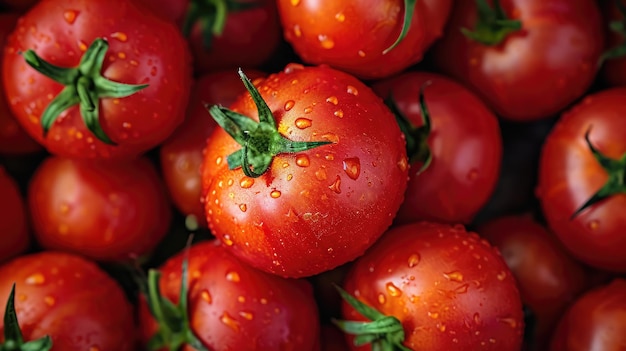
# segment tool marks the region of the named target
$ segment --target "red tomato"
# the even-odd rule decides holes
[[[561,320],[553,338],[550,351],[622,351],[626,343],[626,321],[624,317],[626,313],[626,282],[622,279],[617,279],[607,285],[593,290],[584,295],[572,305],[565,316]]]
[[[511,351],[520,350],[524,325],[522,306],[514,277],[497,251],[474,233],[466,232],[464,227],[424,222],[420,222],[392,228],[364,255],[355,262],[344,283],[346,292],[371,309],[376,321],[386,320],[394,331],[388,338],[395,340],[394,346],[402,345],[409,350],[422,351],[478,350]],[[343,318],[348,321],[363,322],[373,320],[364,316],[348,303],[343,303]],[[377,350],[371,343],[362,347],[352,346],[351,350]],[[384,344],[382,331],[374,343]]]
[[[549,226],[564,244],[577,258],[590,265],[607,270],[626,272],[626,256],[622,250],[626,245],[626,217],[621,215],[626,209],[626,192],[624,188],[624,174],[626,167],[626,121],[623,117],[626,113],[626,88],[614,88],[591,95],[565,113],[553,129],[547,138],[542,151],[539,169],[539,180],[537,193],[545,217]],[[585,141],[588,134],[589,141]]]
[[[0,86],[0,154],[19,154],[35,152],[40,150],[41,146],[29,137],[19,124],[11,112],[7,103],[2,83]],[[0,48],[4,48],[6,36],[15,28],[19,15],[11,13],[6,14],[0,14]],[[0,68],[2,65],[2,56],[0,56]],[[0,82],[1,80],[1,72],[0,74]]]
[[[183,351],[200,350],[193,342],[211,351],[242,350],[256,351],[277,350],[316,350],[313,346],[319,338],[319,323],[317,310],[310,285],[302,280],[288,280],[256,270],[233,256],[217,240],[195,244],[187,251],[172,257],[159,269],[160,275],[149,278],[149,286],[158,287],[162,296],[152,298],[153,304],[164,303],[162,299],[178,305],[180,314],[173,318],[181,320],[183,324],[168,324],[163,318],[157,323],[147,306],[145,298],[140,300],[139,314],[143,341],[147,343],[162,327],[161,336],[173,333],[153,350],[179,350]],[[181,299],[182,264],[187,255],[189,278]],[[177,337],[183,337],[182,344],[174,341]],[[181,304],[186,304],[188,309],[180,309]]]
[[[0,192],[1,196],[0,203],[0,262],[5,261],[25,251],[29,246],[30,242],[30,238],[25,206],[23,198],[19,190],[18,185],[5,171],[1,166],[0,168]],[[0,301],[5,298],[0,295]]]
[[[502,156],[502,142],[497,118],[477,96],[459,84],[442,76],[424,72],[407,72],[400,75],[375,83],[373,89],[383,98],[391,98],[401,118],[408,123],[405,130],[411,163],[410,179],[404,201],[397,215],[396,222],[401,223],[423,220],[453,223],[470,223],[475,215],[485,204],[494,190],[499,175]],[[424,100],[429,116],[429,126],[425,126],[420,105],[420,90],[424,88]],[[429,157],[430,163],[424,164]],[[421,174],[422,166],[426,167]]]
[[[226,113],[237,118],[239,134],[235,133],[236,140],[221,128],[216,130],[208,141],[203,166],[203,193],[209,228],[220,239],[241,259],[259,269],[287,277],[309,276],[334,268],[359,256],[389,227],[401,203],[406,186],[408,166],[403,136],[389,109],[366,85],[350,75],[327,67],[309,67],[293,64],[287,66],[284,71],[271,75],[257,87],[261,94],[256,101],[262,110],[261,117],[251,96],[246,93],[231,106],[233,113],[214,107],[210,110],[213,116]],[[259,95],[250,83],[251,92]]]
[[[0,267],[0,297],[4,299],[9,296],[12,284],[16,282],[15,307],[20,327],[25,341],[39,339],[49,334],[53,343],[52,351],[114,350],[119,351],[136,351],[136,339],[133,333],[135,329],[132,307],[115,281],[93,263],[77,256],[63,253],[44,252],[20,257]],[[0,319],[0,343],[3,339],[4,323]]]
[[[442,71],[477,91],[498,115],[512,120],[525,121],[548,117],[558,112],[583,95],[595,78],[599,58],[604,47],[604,38],[600,12],[595,0],[499,0],[504,15],[492,17],[499,20],[519,21],[520,30],[513,29],[478,19],[477,0],[457,0],[443,38],[434,49],[434,61]],[[466,37],[461,29],[476,30],[473,39]]]
[[[200,169],[207,140],[213,131],[217,124],[208,114],[205,104],[220,104],[226,106],[230,105],[239,95],[245,92],[245,88],[238,77],[230,71],[221,71],[201,76],[193,86],[186,120],[169,139],[162,144],[160,150],[160,161],[164,179],[174,203],[181,212],[186,215],[193,215],[202,227],[206,227],[206,218],[201,200],[201,182]],[[265,75],[258,71],[247,71],[251,80]]]
[[[69,251],[97,260],[108,261],[126,261],[148,253],[166,234],[171,217],[171,210],[164,187],[154,167],[147,159],[141,158],[132,161],[109,163],[98,161],[86,161],[74,160],[58,157],[50,157],[43,162],[32,177],[28,192],[28,204],[37,241],[46,249]]]
[[[602,71],[602,76],[605,82],[612,86],[622,86],[626,85],[626,54],[624,51],[626,40],[626,33],[624,29],[618,30],[610,30],[607,25],[607,48],[603,56],[604,61]],[[626,16],[617,5],[618,1],[622,6],[626,5],[626,2],[622,0],[606,0],[601,2],[605,23],[624,23]]]
[[[183,121],[191,82],[190,56],[184,39],[172,25],[125,0],[42,0],[20,19],[16,29],[9,37],[4,54],[3,76],[5,89],[11,109],[27,132],[46,147],[51,153],[78,158],[125,158],[134,157],[162,142]],[[54,71],[56,81],[30,67],[25,59],[37,62],[41,71]],[[62,67],[62,73],[40,60]]]
[[[529,216],[504,216],[485,223],[478,227],[477,231],[499,249],[517,281],[523,303],[533,312],[536,322],[533,333],[535,345],[532,350],[545,349],[556,325],[566,309],[587,286],[585,271],[579,262],[575,261],[556,238],[541,225],[536,222]]]
[[[424,0],[420,1],[400,0],[323,1],[313,0],[278,0],[278,7],[285,38],[305,62],[315,64],[327,64],[362,78],[381,78],[397,73],[421,60],[424,53],[436,39],[441,36],[452,5],[452,0]],[[401,39],[401,33],[405,26],[409,29]],[[398,39],[402,40],[391,48]]]

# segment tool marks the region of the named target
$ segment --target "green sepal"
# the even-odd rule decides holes
[[[522,29],[522,21],[509,19],[502,8],[499,0],[493,0],[493,8],[488,4],[487,0],[475,0],[477,5],[478,15],[477,22],[474,29],[461,28],[461,32],[468,38],[488,46],[493,46],[498,45],[510,34]]]
[[[412,20],[416,6],[417,0],[404,0],[404,11],[403,22],[401,31],[399,35],[396,39],[394,43],[383,51],[383,54],[386,54],[394,48],[405,38],[407,34],[410,29]]]
[[[47,351],[51,350],[53,344],[51,338],[47,335],[39,339],[26,342],[24,342],[22,333],[19,325],[15,308],[15,294],[16,284],[13,283],[7,302],[3,321],[4,325],[4,343],[0,344],[0,351]]]
[[[607,60],[618,58],[626,56],[626,7],[621,0],[615,0],[615,3],[619,11],[622,16],[622,20],[610,21],[609,26],[610,30],[618,34],[622,37],[622,42],[618,45],[614,47],[609,49],[603,53],[598,61],[598,66],[600,66]]]

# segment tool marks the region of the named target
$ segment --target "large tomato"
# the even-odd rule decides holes
[[[390,225],[402,201],[406,187],[408,166],[403,136],[392,114],[380,98],[356,78],[328,67],[308,67],[291,63],[284,71],[271,75],[255,88],[240,71],[251,94],[246,93],[231,105],[232,111],[215,106],[210,109],[211,113],[228,132],[219,127],[209,139],[203,165],[203,194],[209,227],[236,255],[257,268],[283,276],[294,277],[310,276],[336,267],[361,255]]]
[[[387,232],[376,244],[354,263],[344,283],[343,320],[336,323],[350,334],[357,334],[359,339],[371,341],[362,347],[352,346],[351,350],[407,350],[422,351],[478,350],[509,351],[521,350],[524,325],[522,306],[514,277],[496,249],[475,234],[466,232],[464,227],[424,222],[420,222],[396,227]],[[370,321],[371,333],[367,332],[368,328],[358,328],[359,323]]]
[[[0,262],[1,262],[18,255],[26,250],[31,242],[26,212],[25,203],[15,180],[9,176],[1,166],[0,168]],[[0,296],[0,301],[5,297]]]
[[[478,97],[461,85],[442,76],[430,73],[412,71],[375,83],[373,89],[393,107],[396,111],[407,140],[407,152],[412,167],[405,199],[397,215],[396,222],[401,223],[422,220],[428,220],[452,223],[470,223],[475,215],[488,200],[494,189],[499,176],[502,153],[502,142],[497,118]],[[421,95],[423,88],[423,101]]]
[[[19,324],[25,341],[35,340],[48,335],[53,343],[52,351],[96,351],[101,350],[132,351],[136,350],[135,328],[132,308],[123,291],[110,277],[95,264],[77,256],[63,253],[44,252],[17,258],[0,267],[0,296],[3,300],[9,297],[12,286],[15,282],[15,307]],[[4,340],[2,336],[5,326],[0,319],[0,350]],[[26,350],[10,348],[6,350]],[[31,347],[27,350],[39,350]]]
[[[125,0],[42,0],[20,19],[14,32],[10,35],[4,52],[3,79],[9,105],[23,127],[52,153],[77,158],[125,158],[134,157],[162,142],[183,121],[191,82],[190,56],[184,39],[173,25],[149,13],[150,11]]]
[[[206,218],[201,200],[201,182],[200,169],[203,158],[203,152],[207,141],[217,124],[207,113],[205,104],[220,104],[226,106],[230,105],[245,89],[237,75],[230,71],[221,71],[207,74],[199,78],[193,86],[186,119],[182,125],[160,146],[160,161],[164,179],[174,203],[181,212],[186,215],[192,215],[202,227],[206,227]],[[257,71],[251,70],[246,72],[251,79],[260,78],[265,74]]]
[[[358,1],[278,0],[278,7],[285,38],[305,62],[315,64],[327,64],[362,78],[380,78],[397,73],[421,60],[424,53],[436,39],[441,36],[452,5],[452,0],[362,0]]]
[[[28,189],[28,207],[31,213],[34,232],[37,240],[44,248],[74,252],[96,260],[109,261],[127,261],[147,253],[154,248],[167,232],[171,217],[171,209],[164,186],[153,165],[146,159],[142,158],[112,163],[99,161],[75,160],[53,156],[45,160],[35,172]]]
[[[434,49],[434,61],[444,72],[476,90],[499,116],[515,120],[524,121],[548,117],[558,112],[585,93],[595,77],[600,56],[604,47],[604,35],[600,13],[596,0],[457,0],[443,38]]]
[[[216,351],[245,350],[251,351],[284,350],[314,351],[319,337],[319,326],[318,313],[311,287],[306,281],[285,279],[257,270],[237,259],[217,239],[196,244],[186,251],[173,256],[160,267],[158,273],[153,271],[148,275],[147,299],[141,298],[139,311],[142,338],[149,350]],[[175,314],[164,314],[162,308],[175,303]],[[181,280],[186,282],[181,288]],[[183,269],[184,261],[187,266]]]
[[[560,119],[547,138],[542,151],[539,169],[539,180],[537,193],[545,217],[549,226],[566,246],[577,258],[590,265],[607,270],[626,272],[626,257],[623,250],[626,245],[626,216],[621,215],[626,212],[626,190],[624,178],[626,169],[626,88],[613,88],[588,96],[581,102],[562,115]]]

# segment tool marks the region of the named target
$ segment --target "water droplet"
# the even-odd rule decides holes
[[[334,116],[338,117],[339,118],[343,118],[344,116],[344,112],[342,110],[338,110],[334,112]]]
[[[402,290],[396,286],[391,282],[388,282],[386,285],[386,289],[390,296],[395,297],[397,297],[402,295]]]
[[[301,129],[305,129],[311,127],[312,123],[312,121],[313,120],[301,117],[295,120],[295,124],[297,128]]]
[[[360,159],[357,157],[353,157],[351,158],[347,158],[343,160],[343,169],[350,179],[357,180],[360,174]]]
[[[237,321],[226,312],[225,311],[221,317],[220,316],[220,321],[232,329],[237,332],[239,332],[239,325]]]
[[[270,192],[270,196],[275,199],[280,197],[281,196],[281,192],[277,190],[274,190]]]
[[[385,295],[381,293],[381,294],[378,295],[378,301],[381,305],[386,303],[386,299]]]
[[[209,304],[213,303],[212,302],[212,297],[209,292],[208,290],[203,290],[201,293],[201,298],[206,302]]]
[[[326,169],[320,168],[315,173],[316,178],[321,181],[326,180],[327,178],[327,174],[325,170]]]
[[[589,222],[588,227],[589,225],[589,229],[593,230],[597,230],[599,226],[599,222],[596,220],[591,220],[593,221]]]
[[[310,165],[310,161],[308,156],[303,154],[300,154],[296,156],[296,165],[300,166],[301,167],[307,167]]]
[[[25,283],[31,285],[39,285],[44,283],[45,281],[45,277],[40,273],[36,273],[29,276],[25,279]]]
[[[438,329],[442,332],[445,332],[446,328],[447,327],[443,324],[439,324],[441,325],[438,325]]]
[[[79,13],[78,11],[74,10],[65,10],[63,14],[64,20],[69,24],[74,24],[75,21]]]
[[[331,49],[333,48],[335,44],[333,40],[326,35],[320,34],[319,36],[318,34],[318,39],[322,48],[327,49]]]
[[[226,273],[226,279],[229,281],[234,282],[238,282],[240,281],[240,277],[238,273],[233,271]]]
[[[229,234],[224,234],[222,238],[222,242],[226,245],[229,246],[233,246],[234,243],[233,242]]]
[[[408,170],[408,163],[406,157],[402,157],[397,163],[398,168],[402,171],[400,172],[404,172]]]
[[[49,306],[54,306],[55,302],[56,302],[54,298],[51,296],[47,296],[45,297],[44,298],[44,302]]]
[[[304,110],[303,110],[305,114],[309,114],[312,113],[313,109],[311,106],[307,106],[309,107],[304,108]]]
[[[292,6],[297,6],[299,5],[301,0],[291,0],[290,2]]]
[[[296,37],[301,37],[302,35],[301,27],[297,24],[293,26],[293,32]]]
[[[123,122],[122,125],[123,128],[128,129],[132,128],[132,127],[131,123],[127,122]]]
[[[247,320],[253,320],[254,318],[254,317],[253,313],[244,311],[239,312],[239,314],[242,318],[243,318]]]
[[[112,39],[113,37],[121,42],[126,42],[128,38],[126,34],[122,32],[115,32],[110,35]]]
[[[240,187],[246,189],[251,188],[254,183],[254,178],[244,177],[240,180]]]
[[[327,252],[330,254],[334,251],[333,248],[329,248],[328,247]]]
[[[217,166],[221,165],[222,161],[223,163],[223,158],[220,156],[218,156],[215,161],[216,165],[219,165]]]
[[[345,20],[345,14],[344,14],[341,12],[340,12],[335,15],[335,19],[339,22],[344,22]]]
[[[268,300],[266,298],[262,298],[259,300],[262,305],[266,305],[268,304]]]
[[[124,59],[126,58],[126,54],[123,52],[118,52],[118,56],[120,59]]]
[[[475,181],[478,176],[478,171],[477,169],[473,169],[468,173],[467,178],[470,181]]]
[[[498,317],[497,320],[499,322],[508,325],[513,329],[517,328],[518,324],[517,320],[515,318],[509,317],[503,317],[505,318]]]
[[[467,293],[467,292],[469,288],[469,284],[463,284],[461,285],[455,289],[454,290],[455,293],[458,294],[463,294]]]
[[[70,208],[68,204],[64,203],[60,205],[60,213],[64,215],[68,214]]]
[[[366,54],[363,50],[359,50],[358,53],[359,57],[365,57],[366,55]]]
[[[287,111],[291,110],[294,106],[295,105],[295,101],[293,100],[289,100],[284,104],[284,108],[286,112]]]
[[[86,43],[82,41],[79,41],[78,44],[79,49],[84,52],[85,51],[86,51],[88,47]]]
[[[347,88],[346,92],[355,96],[358,96],[358,89],[351,85],[348,85]]]
[[[333,143],[337,144],[339,142],[339,138],[336,134],[332,133],[326,133],[321,136],[321,137],[330,141]]]
[[[475,313],[473,316],[473,319],[476,324],[480,325],[482,323],[480,317],[479,313]]]
[[[247,210],[247,205],[245,204],[241,204],[240,203],[239,208],[242,212],[246,212]]]
[[[439,313],[435,312],[429,312],[431,311],[427,312],[427,314],[430,318],[435,319],[437,319],[439,317]]]
[[[89,349],[89,351],[101,351],[101,349],[99,347],[95,346],[91,346]]]
[[[463,276],[460,272],[456,271],[452,272],[443,274],[445,278],[451,281],[458,282],[462,282],[463,280]]]
[[[418,265],[420,261],[421,258],[419,254],[416,253],[409,256],[408,261],[408,267],[411,268],[412,268]]]
[[[293,73],[295,71],[304,69],[304,65],[299,63],[288,63],[283,70],[284,73],[287,74]]]
[[[507,277],[507,273],[505,271],[501,271],[501,272],[497,274],[497,278],[499,281],[503,281]]]
[[[332,191],[338,194],[342,193],[341,192],[341,179],[338,175],[336,178],[336,179],[329,187]]]
[[[332,103],[330,104],[337,105],[338,103],[338,98],[335,96],[331,96],[326,99],[327,104],[328,103]]]

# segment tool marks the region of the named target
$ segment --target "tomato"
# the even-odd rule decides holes
[[[522,306],[514,277],[499,254],[489,243],[460,226],[422,222],[393,227],[364,255],[355,261],[344,283],[343,321],[335,322],[346,331],[357,322],[372,321],[371,326],[379,325],[383,328],[363,347],[351,346],[352,350],[387,350],[374,347],[375,342],[382,346],[389,344],[389,349],[442,351],[457,350],[520,350],[524,325]],[[365,333],[359,337],[365,338]]]
[[[534,344],[533,350],[546,349],[541,347],[548,344],[554,328],[567,308],[587,286],[585,271],[579,262],[573,259],[554,235],[528,215],[511,215],[494,219],[485,223],[478,227],[478,233],[499,249],[503,257],[518,283],[522,301],[533,313],[536,321],[534,328]]]
[[[550,351],[588,351],[592,350],[613,351],[623,350],[626,343],[626,321],[624,317],[626,310],[626,304],[624,298],[626,294],[626,282],[622,279],[616,279],[607,285],[588,292],[573,304],[560,322],[551,344]]]
[[[539,169],[539,179],[537,193],[544,215],[549,226],[576,258],[590,265],[607,270],[626,272],[626,258],[622,249],[626,244],[626,217],[621,215],[626,209],[626,191],[624,187],[624,175],[626,171],[626,121],[623,117],[626,113],[626,88],[613,88],[588,96],[581,102],[564,113],[547,138],[542,151]]]
[[[30,244],[30,237],[24,200],[20,192],[16,181],[7,174],[4,169],[0,167],[0,194],[2,194],[0,202],[0,231],[1,235],[0,246],[0,262],[5,261],[27,250]]]
[[[135,157],[162,142],[183,121],[191,82],[190,56],[184,39],[172,25],[125,0],[42,0],[20,19],[14,32],[9,36],[4,53],[3,75],[4,86],[11,109],[27,132],[54,154],[77,158],[128,158]]]
[[[52,351],[112,350],[121,351],[136,350],[136,339],[133,335],[135,328],[132,308],[122,290],[113,279],[92,262],[71,254],[52,252],[43,252],[17,258],[0,267],[0,297],[4,299],[9,296],[12,285],[16,282],[15,299],[15,307],[19,324],[25,341],[38,339],[48,335],[53,343]],[[0,342],[4,341],[1,333],[4,329],[4,323],[0,319]]]
[[[548,117],[560,111],[585,93],[595,78],[599,59],[604,47],[604,38],[600,12],[595,0],[514,0],[488,1],[491,5],[483,11],[483,19],[476,4],[484,2],[477,0],[457,0],[444,36],[433,50],[433,59],[442,72],[473,88],[502,117],[519,121],[527,121]],[[496,10],[493,3],[500,4],[501,11]]]
[[[41,146],[29,137],[27,133],[22,128],[15,119],[10,110],[7,103],[2,84],[0,84],[0,154],[17,154],[30,153],[41,150]],[[12,13],[6,14],[0,14],[0,48],[4,47],[6,37],[14,28],[20,15]],[[2,58],[0,55],[0,68],[2,64]]]
[[[626,4],[623,0],[606,0],[601,3],[605,22],[613,25],[617,25],[621,24],[623,26],[609,30],[607,27],[607,48],[602,57],[603,61],[603,65],[601,73],[604,82],[611,86],[622,86],[626,85],[626,53],[624,49],[626,46],[626,29],[624,29],[623,23],[626,23],[626,8],[623,9],[617,6],[618,2],[622,7]]]
[[[420,61],[431,44],[443,34],[443,29],[452,6],[452,0],[389,0],[333,1],[301,0],[279,0],[277,3],[285,38],[304,61],[313,64],[326,64],[362,78],[381,78],[397,73]]]
[[[145,299],[140,300],[139,313],[143,343],[155,338],[149,350],[170,350],[197,351],[248,350],[252,351],[271,350],[315,350],[313,346],[319,338],[319,323],[317,310],[310,285],[304,280],[288,280],[256,270],[233,256],[218,240],[196,243],[186,252],[179,253],[166,261],[159,269],[158,273],[153,272],[148,275],[148,296],[153,312],[165,304],[177,304],[174,315],[151,314]],[[183,261],[188,259],[188,267],[183,274]],[[181,281],[186,281],[182,289]]]
[[[453,223],[469,223],[487,201],[494,190],[499,175],[502,156],[502,141],[496,117],[477,96],[459,84],[442,76],[430,73],[412,71],[375,83],[372,88],[382,97],[386,98],[398,113],[407,139],[407,150],[411,164],[410,178],[405,198],[396,218],[397,223],[425,220]],[[420,93],[423,88],[425,117],[420,108]]]
[[[209,109],[213,117],[230,131],[217,128],[208,141],[203,164],[203,195],[209,228],[239,258],[259,269],[286,277],[304,277],[332,269],[361,255],[390,225],[401,203],[406,187],[408,166],[403,136],[391,112],[369,88],[352,76],[328,67],[307,67],[292,63],[284,71],[271,75],[255,88],[248,80],[244,79],[251,94],[244,94],[231,105],[232,112],[215,106]]]
[[[201,185],[200,168],[203,158],[202,154],[207,140],[217,125],[215,121],[208,115],[205,104],[220,104],[226,106],[230,105],[245,89],[238,77],[230,71],[219,71],[202,76],[195,83],[193,87],[186,119],[173,135],[160,146],[160,161],[164,179],[174,203],[183,214],[192,215],[202,227],[206,227],[206,218],[201,200]],[[252,70],[248,72],[250,79],[260,78],[265,74]]]
[[[28,205],[32,218],[34,233],[39,244],[46,249],[74,252],[96,260],[107,261],[127,261],[148,253],[166,234],[171,217],[171,210],[165,189],[154,167],[147,159],[141,158],[124,162],[120,161],[114,163],[99,161],[74,160],[60,157],[50,157],[43,162],[34,174],[28,189]]]

